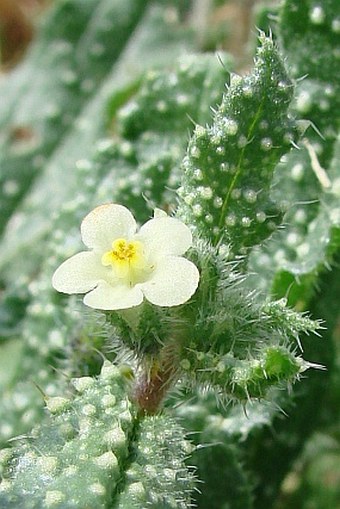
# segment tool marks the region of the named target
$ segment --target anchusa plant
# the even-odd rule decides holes
[[[340,215],[338,46],[340,15],[337,1],[288,0],[259,10],[254,65],[241,75],[233,73],[234,60],[226,53],[206,54],[196,45],[212,44],[207,34],[202,34],[202,14],[195,2],[120,0],[64,0],[51,7],[24,62],[0,86],[9,101],[0,108],[2,126],[13,134],[3,138],[1,266],[4,270],[0,315],[2,390],[0,437],[0,507],[6,509],[188,509],[250,509],[329,508],[339,502],[336,483],[325,493],[308,469],[300,474],[293,461],[314,466],[310,456],[317,429],[325,438],[316,440],[321,455],[329,443],[337,444],[339,360],[338,337],[338,256]],[[30,136],[12,138],[21,121]],[[211,2],[210,9],[220,12],[219,2]],[[332,467],[339,473],[339,454]],[[318,505],[308,505],[317,492]],[[288,479],[299,478],[292,489]]]

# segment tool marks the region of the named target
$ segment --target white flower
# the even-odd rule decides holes
[[[194,293],[199,283],[199,272],[194,264],[181,256],[192,246],[192,236],[188,227],[177,219],[168,217],[165,212],[156,209],[154,217],[143,225],[138,232],[136,222],[130,211],[123,206],[115,204],[106,204],[96,208],[86,216],[81,225],[82,240],[91,251],[83,251],[66,260],[54,273],[52,283],[55,289],[64,293],[85,293],[84,302],[89,307],[105,310],[116,310],[130,308],[141,304],[144,297],[153,304],[160,306],[175,306],[185,303]]]

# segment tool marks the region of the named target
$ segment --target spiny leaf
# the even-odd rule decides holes
[[[205,128],[198,125],[190,142],[187,155],[183,162],[184,173],[182,186],[179,191],[181,199],[179,214],[185,221],[196,226],[196,230],[216,245],[222,238],[231,245],[232,256],[246,252],[248,248],[259,243],[273,232],[282,219],[282,212],[277,204],[270,199],[270,190],[274,168],[281,156],[289,150],[291,143],[297,139],[297,129],[295,123],[287,115],[287,110],[293,94],[293,88],[277,51],[272,40],[261,35],[254,69],[251,74],[242,78],[234,76],[220,106],[215,114],[212,125]]]
[[[285,228],[273,236],[268,245],[253,255],[251,265],[261,275],[263,283],[277,297],[288,296],[290,304],[297,304],[303,309],[314,290],[314,286],[318,273],[331,262],[333,253],[339,246],[339,208],[338,204],[339,154],[338,141],[340,121],[339,87],[340,76],[336,43],[339,35],[339,12],[337,0],[329,0],[317,3],[309,0],[286,0],[281,6],[278,35],[281,42],[282,50],[287,56],[291,73],[297,81],[296,96],[291,109],[293,115],[311,122],[315,128],[310,127],[306,132],[299,151],[293,151],[282,159],[276,170],[273,196],[285,200],[288,211],[284,219]]]
[[[0,455],[3,481],[0,485],[0,504],[5,508],[28,509],[48,508],[77,509],[112,507],[141,509],[146,506],[155,508],[184,509],[189,507],[192,490],[194,486],[193,475],[186,467],[185,460],[192,449],[179,425],[172,419],[166,416],[147,417],[141,420],[136,416],[136,411],[126,396],[129,383],[122,370],[105,361],[98,379],[87,377],[76,378],[72,382],[78,394],[65,397],[46,397],[46,406],[50,413],[49,420],[26,437],[18,437],[18,444],[11,449],[5,449]]]
[[[28,509],[44,507],[85,509],[87,507],[100,508],[109,503],[116,489],[129,453],[129,446],[133,432],[134,420],[134,412],[126,396],[126,381],[117,368],[108,363],[104,363],[100,377],[96,380],[89,377],[74,379],[74,385],[79,394],[70,398],[64,397],[46,398],[46,405],[51,414],[46,424],[36,429],[26,438],[18,438],[18,444],[6,457],[0,496],[0,504],[5,508]]]
[[[194,352],[188,352],[187,357],[188,367],[191,371],[191,375],[196,377],[198,383],[213,387],[218,391],[221,399],[225,401],[234,399],[245,402],[254,399],[266,398],[268,390],[275,386],[290,387],[310,365],[296,356],[285,347],[273,344],[272,346],[259,348],[257,356],[240,359],[236,358],[232,353],[223,356],[209,352],[205,353],[200,351]],[[185,368],[184,361],[181,362]]]
[[[126,482],[118,498],[117,509],[140,509],[145,507],[171,509],[186,509],[191,506],[191,496],[195,484],[192,470],[188,470],[185,461],[193,449],[190,443],[186,440],[182,429],[174,419],[163,414],[151,417],[147,417],[140,423],[133,449],[133,459],[126,473]]]

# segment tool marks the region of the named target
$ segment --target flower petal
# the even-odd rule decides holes
[[[166,216],[167,217],[162,217],[156,216],[155,218],[150,220],[142,226],[137,236],[142,241],[150,253],[165,255],[180,255],[186,252],[192,244],[192,235],[190,229],[183,223],[180,220]]]
[[[112,246],[112,242],[118,238],[129,238],[136,232],[136,222],[132,214],[126,207],[116,204],[111,203],[98,206],[87,215],[82,222],[81,229],[82,240],[87,247],[102,251],[108,251]]]
[[[124,285],[111,286],[105,281],[101,281],[98,286],[84,297],[84,304],[92,308],[106,310],[114,310],[125,309],[137,306],[143,302],[143,293],[137,286],[131,287]]]
[[[197,288],[199,280],[199,272],[196,266],[191,262],[185,258],[172,256],[168,256],[158,262],[157,267],[151,279],[147,282],[136,285],[141,288],[147,300],[156,305],[169,307],[182,304],[188,300],[193,295]]]
[[[61,264],[55,272],[52,279],[52,286],[58,291],[69,294],[76,293],[83,293],[87,292],[95,287],[101,279],[105,278],[108,270],[102,265],[98,256],[92,252],[88,251],[83,251],[71,257]]]

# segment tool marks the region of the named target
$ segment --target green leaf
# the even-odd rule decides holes
[[[223,507],[231,507],[234,509],[252,509],[252,494],[251,492],[252,484],[248,476],[242,463],[241,451],[233,441],[227,436],[222,426],[218,427],[215,423],[206,428],[200,436],[200,441],[204,446],[198,447],[192,458],[193,462],[197,468],[197,474],[199,478],[204,484],[204,488],[200,492],[196,494],[196,502],[198,509],[219,509]]]
[[[340,70],[333,66],[338,56],[337,46],[339,33],[339,8],[337,0],[325,0],[319,4],[311,0],[285,0],[281,6],[280,19],[280,35],[295,76],[303,76],[307,74],[309,79],[327,82],[336,82]]]
[[[295,123],[287,116],[287,110],[293,94],[293,86],[288,77],[280,57],[272,40],[261,35],[254,69],[250,75],[243,77],[233,76],[228,90],[215,114],[212,125],[207,127],[197,126],[190,142],[187,155],[183,162],[183,181],[179,193],[181,198],[179,216],[196,227],[197,232],[216,244],[222,239],[231,245],[232,253],[230,257],[246,253],[248,248],[259,243],[272,234],[282,220],[282,209],[270,199],[270,192],[274,168],[282,155],[289,150],[291,143],[297,139],[297,129]]]
[[[197,381],[202,384],[214,387],[219,391],[221,399],[230,400],[234,399],[244,402],[254,399],[261,399],[266,397],[269,390],[274,386],[285,387],[290,387],[310,365],[296,356],[283,346],[274,345],[260,348],[256,356],[239,359],[232,354],[220,355],[198,351],[193,355],[186,355],[191,368],[196,371]]]
[[[191,497],[195,484],[192,470],[188,469],[185,462],[194,448],[185,438],[183,431],[175,420],[165,415],[157,415],[151,417],[147,417],[141,421],[133,447],[133,454],[131,464],[126,472],[125,484],[121,488],[121,492],[118,498],[117,509],[140,509],[145,507],[171,509],[185,509],[191,506]]]
[[[7,508],[23,508],[30,509],[43,507],[78,508],[101,508],[112,500],[127,461],[134,424],[134,412],[126,396],[127,381],[117,368],[108,363],[104,363],[100,376],[97,380],[87,377],[75,379],[73,383],[79,395],[68,397],[46,397],[46,405],[51,415],[46,423],[32,431],[29,436],[18,437],[17,442],[9,454],[5,454],[5,462],[0,495],[0,505]]]
[[[261,275],[263,285],[277,297],[289,296],[289,304],[298,304],[303,310],[313,292],[318,274],[331,263],[333,254],[339,247],[339,167],[340,85],[340,78],[337,43],[339,31],[338,1],[328,0],[319,4],[308,0],[286,0],[281,6],[278,35],[281,42],[282,50],[287,56],[291,73],[297,81],[296,96],[291,109],[292,114],[298,118],[307,120],[313,124],[306,132],[299,151],[293,151],[282,159],[276,170],[273,196],[284,201],[288,211],[284,218],[285,228],[275,234],[265,247],[254,253],[251,263],[252,268]]]
[[[19,509],[58,508],[78,509],[112,507],[141,509],[146,506],[157,508],[181,509],[189,506],[192,490],[194,486],[193,476],[186,467],[185,460],[192,448],[185,438],[182,430],[174,420],[165,416],[138,418],[135,409],[126,396],[129,383],[122,370],[105,361],[98,379],[88,377],[75,378],[72,382],[78,394],[65,397],[45,397],[50,415],[46,422],[26,436],[18,437],[12,449],[4,449],[0,455],[3,481],[0,485],[0,503],[2,507]]]

